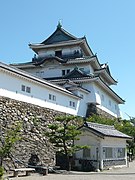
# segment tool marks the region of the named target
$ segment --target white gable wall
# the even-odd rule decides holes
[[[102,89],[98,86],[96,84],[94,85],[95,91],[95,92],[100,100],[100,102],[98,106],[96,106],[103,110],[116,117],[120,117],[120,112],[119,107],[117,101],[115,101],[113,97],[109,95],[106,91]]]
[[[95,151],[97,147],[99,147],[100,142],[100,138],[97,137],[91,133],[86,130],[84,130],[83,132],[82,130],[82,134],[78,137],[81,139],[75,141],[75,144],[80,145],[87,145],[90,149],[90,153],[91,153],[89,158],[86,159],[89,159],[96,160],[97,156],[96,158],[96,154],[95,152],[97,151]],[[81,151],[77,151],[75,156],[77,159],[81,159],[85,158],[83,156],[83,150],[79,150]]]
[[[92,103],[94,103],[98,104],[97,107],[110,114],[115,117],[120,117],[120,112],[118,104],[114,99],[114,98],[109,95],[106,91],[102,89],[98,86],[97,87],[96,83],[83,83],[83,87],[91,91],[91,93],[88,99],[87,98],[87,102]]]
[[[82,157],[84,156],[83,154],[83,150],[80,150],[75,153],[75,164],[80,170],[82,165],[79,162],[79,161],[84,159],[87,160],[95,160],[96,162],[97,158],[97,148],[101,147],[100,146],[100,138],[91,133],[86,130],[82,130],[82,134],[79,136],[80,140],[76,140],[75,143],[77,145],[83,145],[81,146],[85,145],[88,146],[90,153],[90,157]],[[97,164],[93,165],[96,166],[96,165]]]

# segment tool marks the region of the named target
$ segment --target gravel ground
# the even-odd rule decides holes
[[[87,172],[89,173],[81,172],[70,172],[69,174],[65,173],[61,174],[48,174],[47,176],[43,176],[35,173],[31,174],[31,176],[24,177],[10,178],[10,180],[133,180],[133,179],[135,180],[135,161],[134,161],[129,164],[129,167],[125,168],[127,167],[121,168],[113,169],[101,172]]]

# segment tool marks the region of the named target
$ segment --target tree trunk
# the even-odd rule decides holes
[[[0,157],[0,165],[2,168],[3,162],[3,157]]]
[[[72,157],[68,155],[67,158],[67,171],[71,171],[72,167]]]

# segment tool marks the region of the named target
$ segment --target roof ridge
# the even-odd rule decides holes
[[[116,128],[112,125],[109,125],[96,123],[90,122],[85,122],[87,123],[89,127],[94,127],[108,129],[114,129]]]

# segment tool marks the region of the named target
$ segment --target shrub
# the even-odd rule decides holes
[[[0,167],[0,180],[1,180],[4,174],[4,169],[1,165]]]

